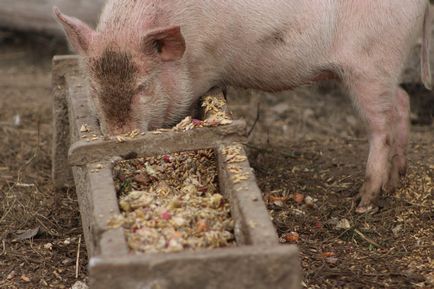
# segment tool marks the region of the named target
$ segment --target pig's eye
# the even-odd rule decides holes
[[[140,92],[146,89],[147,88],[147,84],[146,83],[142,83],[138,85],[136,89],[137,92]]]

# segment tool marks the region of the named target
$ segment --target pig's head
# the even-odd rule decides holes
[[[55,7],[54,13],[58,20],[62,24],[68,39],[73,49],[81,55],[85,61],[85,66],[88,72],[92,95],[95,102],[103,131],[111,135],[125,133],[137,129],[144,131],[171,125],[187,114],[193,100],[189,96],[189,83],[181,76],[186,74],[182,70],[181,62],[186,48],[184,39],[178,26],[149,30],[140,35],[143,30],[125,29],[121,27],[107,26],[96,31],[78,19],[64,15]]]

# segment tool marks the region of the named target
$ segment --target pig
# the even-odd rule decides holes
[[[274,92],[289,89],[323,79],[334,78],[340,80],[350,95],[356,109],[367,126],[369,149],[364,182],[359,191],[359,202],[355,212],[364,213],[373,209],[382,192],[394,192],[406,170],[406,152],[409,130],[409,96],[399,85],[399,79],[411,49],[421,34],[423,39],[421,54],[422,80],[427,88],[431,89],[431,77],[429,64],[430,20],[429,0],[413,0],[400,3],[394,0],[251,0],[109,0],[103,9],[97,28],[93,29],[78,19],[63,14],[54,6],[54,15],[63,27],[71,45],[83,58],[96,106],[101,114],[100,118],[109,134],[120,134],[134,129],[149,130],[172,125],[185,116],[202,95],[212,88],[231,86],[256,89]]]

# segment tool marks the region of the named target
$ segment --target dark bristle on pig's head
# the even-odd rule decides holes
[[[132,59],[131,55],[113,48],[107,48],[99,58],[89,58],[89,67],[92,77],[96,80],[97,86],[95,89],[103,112],[108,122],[120,126],[124,125],[131,120],[131,109],[132,99],[135,93],[135,83],[138,70]]]

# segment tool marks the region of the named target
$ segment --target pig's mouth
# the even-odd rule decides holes
[[[154,131],[160,129],[169,129],[173,127],[177,124],[184,118],[189,115],[186,113],[178,117],[174,118],[169,118],[158,121],[158,120],[153,121],[149,122],[147,129],[147,131]]]
[[[127,125],[129,126],[117,127],[112,127],[108,129],[108,133],[110,136],[114,136],[126,134],[133,132],[133,131],[138,129],[137,127],[132,125]]]
[[[173,102],[170,103],[166,109],[165,113],[163,118],[153,118],[148,124],[148,130],[151,131],[163,128],[164,129],[169,129],[173,127],[186,117],[190,115],[194,118],[201,118],[200,111],[200,100],[193,102],[193,105],[181,106]]]

